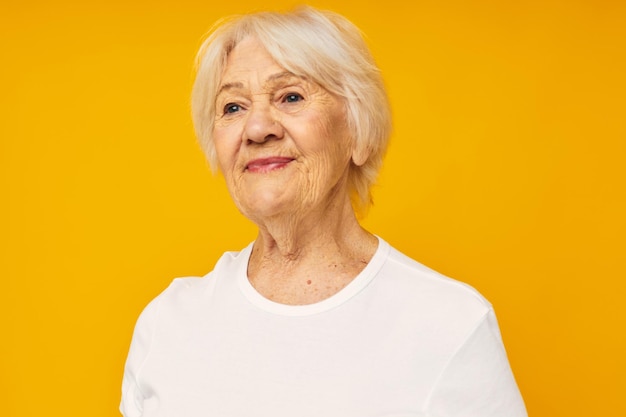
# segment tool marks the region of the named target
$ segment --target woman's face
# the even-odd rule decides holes
[[[344,106],[342,101],[312,81],[295,76],[276,63],[256,39],[249,37],[240,42],[229,55],[216,98],[216,118],[213,134],[219,165],[233,199],[244,215],[257,222],[281,214],[309,213],[313,210],[324,210],[331,204],[347,196],[346,180],[351,158],[351,142],[346,123]]]

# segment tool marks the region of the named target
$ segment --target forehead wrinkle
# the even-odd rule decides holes
[[[240,89],[244,88],[244,87],[243,83],[239,82],[227,82],[229,83],[222,84],[219,89],[216,95],[217,96],[218,96],[223,92],[229,90],[236,89]]]
[[[293,73],[289,71],[283,71],[271,75],[264,81],[263,86],[265,90],[270,86],[284,80],[295,78],[299,80],[305,80],[305,78],[298,76]],[[219,96],[222,92],[235,89],[244,89],[245,87],[243,83],[234,81],[236,82],[228,82],[221,85],[216,95]]]
[[[302,79],[304,78],[300,77],[289,71],[283,71],[278,73],[270,75],[265,82],[265,84],[267,84],[275,82],[284,79],[293,78]]]

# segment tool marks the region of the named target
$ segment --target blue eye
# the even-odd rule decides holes
[[[238,104],[230,103],[228,103],[224,108],[224,113],[235,113],[242,109],[241,108]]]
[[[289,93],[284,97],[284,101],[288,103],[292,103],[297,102],[303,100],[303,98],[300,94],[294,93]]]

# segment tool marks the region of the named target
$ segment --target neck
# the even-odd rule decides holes
[[[259,234],[255,243],[255,252],[265,258],[269,257],[287,262],[297,262],[305,258],[309,253],[318,253],[329,245],[342,245],[342,242],[350,243],[360,239],[369,234],[360,227],[348,198],[339,201],[334,201],[318,213],[311,212],[301,213],[293,212],[265,220],[259,226]]]
[[[266,297],[285,304],[304,304],[319,301],[335,293],[345,286],[367,265],[377,246],[377,239],[361,227],[356,218],[348,197],[335,201],[321,213],[304,213],[299,217],[297,212],[287,217],[268,219],[259,225],[259,235],[254,245],[248,267],[248,276],[253,286]],[[327,291],[319,290],[326,287]]]

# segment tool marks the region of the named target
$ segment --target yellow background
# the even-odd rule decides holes
[[[626,416],[625,212],[626,100],[626,6],[624,1],[593,0],[504,2],[498,1],[328,1],[310,3],[343,13],[364,30],[386,79],[396,121],[392,142],[365,226],[420,262],[476,287],[494,304],[514,371],[532,417]],[[0,263],[0,416],[116,416],[124,361],[135,320],[144,306],[176,276],[205,274],[223,251],[239,249],[254,238],[254,227],[237,213],[219,177],[212,177],[192,133],[188,105],[193,57],[203,34],[218,17],[254,9],[258,4],[286,9],[292,1],[57,1],[4,1],[0,7],[0,136],[1,232]]]

